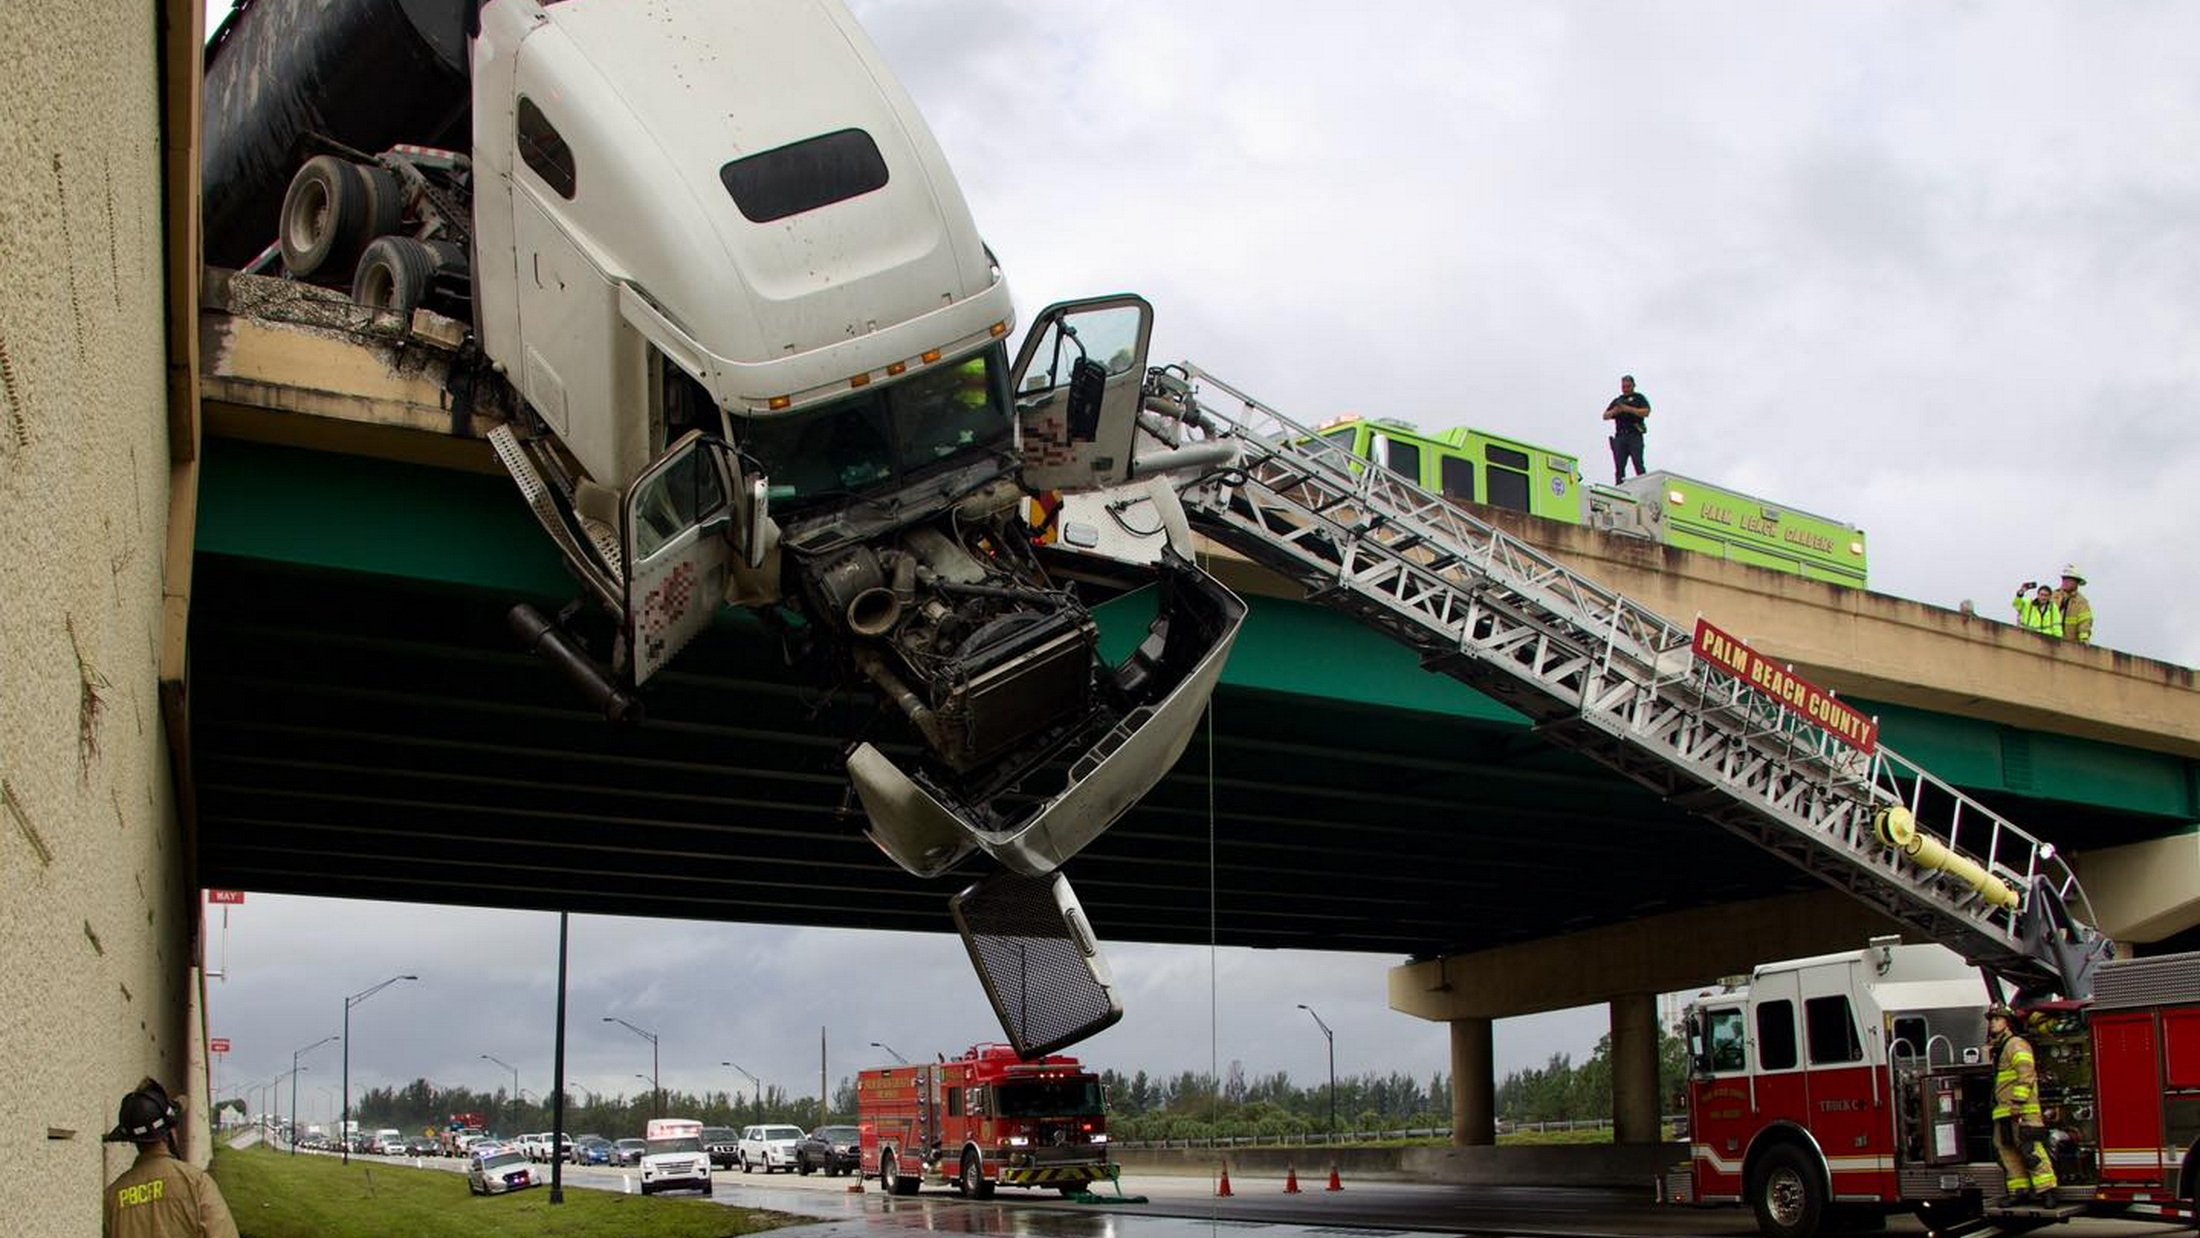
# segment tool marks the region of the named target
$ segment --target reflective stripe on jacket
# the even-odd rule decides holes
[[[2081,592],[2074,590],[2061,598],[2056,634],[2079,643],[2090,643],[2093,629],[2093,611],[2089,601]]]
[[[2036,1064],[2032,1047],[2024,1037],[2010,1033],[1997,1048],[1994,1082],[1994,1106],[1991,1116],[1995,1119],[2015,1117],[2022,1126],[2038,1126],[2043,1124],[2041,1104],[2038,1097]]]

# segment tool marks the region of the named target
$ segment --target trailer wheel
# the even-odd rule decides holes
[[[381,166],[360,166],[358,170],[365,193],[366,206],[359,243],[364,245],[380,237],[398,234],[401,228],[405,193],[403,185],[396,173]]]
[[[425,243],[406,237],[386,236],[372,241],[360,259],[352,284],[352,298],[362,305],[378,309],[396,310],[409,316],[424,300],[436,266],[436,256]]]
[[[964,1195],[974,1199],[983,1200],[993,1197],[995,1183],[984,1177],[980,1159],[975,1151],[966,1150],[962,1159],[960,1182]]]
[[[1809,1156],[1791,1145],[1779,1145],[1766,1150],[1751,1181],[1750,1200],[1761,1233],[1770,1238],[1813,1238],[1821,1231],[1826,1213],[1826,1186]]]
[[[357,166],[330,154],[310,158],[292,179],[279,216],[279,241],[286,270],[303,279],[332,267],[340,271],[356,248],[368,217],[369,207],[366,180]]]

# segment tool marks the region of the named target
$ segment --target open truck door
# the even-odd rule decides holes
[[[764,515],[762,479],[746,479],[737,455],[723,440],[690,431],[628,486],[621,506],[621,544],[625,581],[624,633],[628,650],[629,684],[638,686],[661,668],[707,626],[728,594],[728,582],[741,567],[755,567],[761,559],[769,520]]]
[[[1136,295],[1124,294],[1052,304],[1038,315],[1024,341],[1011,377],[1018,416],[1024,486],[1033,492],[1100,489],[1122,485],[1130,479],[1153,314],[1150,304]]]

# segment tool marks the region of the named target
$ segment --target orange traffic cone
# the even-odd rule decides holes
[[[1338,1169],[1333,1165],[1329,1176],[1329,1180],[1325,1190],[1332,1192],[1342,1191],[1343,1189]]]
[[[1284,1188],[1284,1193],[1301,1193],[1301,1188],[1296,1177],[1295,1166],[1287,1166],[1287,1178]]]
[[[1217,1197],[1231,1197],[1234,1193],[1231,1187],[1226,1162],[1221,1169],[1219,1183],[1216,1193]]]

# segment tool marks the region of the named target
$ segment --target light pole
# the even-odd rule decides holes
[[[512,1134],[517,1136],[520,1119],[519,1104],[519,1073],[517,1068],[491,1055],[485,1053],[480,1055],[482,1059],[490,1061],[510,1071],[513,1079],[514,1124]]]
[[[405,974],[392,977],[344,999],[343,1020],[342,1116],[339,1121],[339,1135],[344,1145],[343,1162],[348,1165],[350,1147],[348,1071],[350,1041],[349,1036],[349,1021],[352,1008],[386,988],[401,981],[418,981],[418,975]]]
[[[297,1073],[300,1069],[299,1060],[303,1054],[340,1037],[332,1034],[294,1052],[290,1112],[290,1154],[295,1156],[297,1149],[298,1110],[297,1089]]]
[[[335,1112],[335,1089],[317,1085],[316,1089],[322,1096],[324,1104],[316,1111],[323,1115],[323,1121],[328,1120],[328,1116]]]
[[[659,1038],[657,1034],[638,1027],[623,1019],[613,1016],[605,1016],[602,1021],[617,1023],[645,1039],[652,1045],[652,1071],[649,1077],[652,1084],[652,1118],[661,1117],[660,1108],[662,1095],[659,1083]]]
[[[870,1042],[870,1047],[882,1049],[894,1057],[899,1065],[909,1065],[911,1061],[891,1046],[881,1042]]]
[[[1337,1135],[1334,1036],[1333,1031],[1310,1005],[1300,1003],[1297,1007],[1308,1012],[1325,1036],[1328,1046],[1329,1082],[1329,1138],[1333,1146]]]
[[[735,1063],[730,1061],[722,1061],[720,1065],[728,1067],[748,1078],[752,1085],[752,1096],[754,1100],[752,1107],[753,1120],[761,1122],[760,1080]]]

